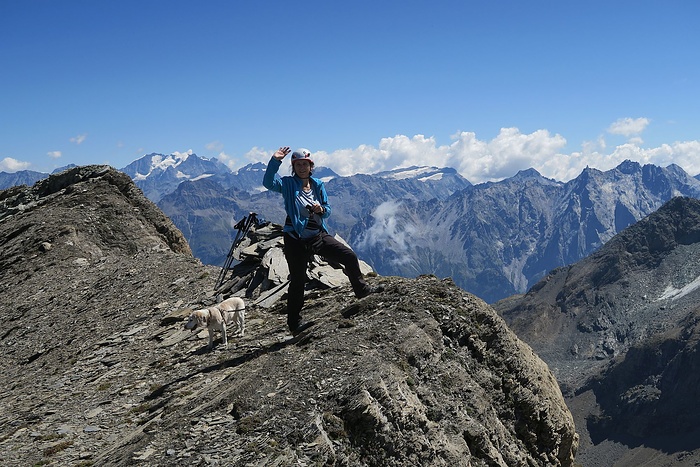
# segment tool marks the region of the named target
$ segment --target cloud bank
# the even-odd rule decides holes
[[[678,141],[654,147],[643,147],[642,134],[652,122],[647,118],[620,118],[606,129],[606,134],[627,138],[623,144],[608,147],[605,134],[583,144],[579,151],[565,152],[567,141],[565,137],[542,129],[526,134],[514,127],[504,128],[492,140],[480,140],[474,132],[461,131],[452,135],[448,144],[439,144],[435,138],[419,134],[413,136],[399,135],[383,138],[376,145],[364,144],[354,148],[339,149],[329,152],[312,149],[315,164],[329,168],[344,177],[358,173],[371,173],[414,166],[452,167],[474,184],[511,177],[521,170],[533,168],[546,177],[565,182],[577,177],[586,166],[604,171],[612,169],[625,160],[665,167],[672,164],[678,165],[692,176],[700,174],[700,141]],[[219,151],[217,158],[234,171],[251,162],[267,163],[275,148],[254,147],[242,156],[225,153],[219,140],[206,144],[206,150]],[[8,157],[0,161],[0,169],[12,172],[31,168],[31,164]],[[58,150],[46,154],[52,158],[61,157]],[[194,153],[190,150],[184,153],[174,153],[185,157]],[[284,166],[289,174],[288,158]],[[81,143],[87,135],[81,135],[79,139]]]
[[[568,181],[576,177],[588,166],[604,171],[612,169],[625,160],[664,167],[676,163],[692,176],[700,174],[700,141],[675,142],[652,148],[643,148],[640,135],[650,122],[645,118],[628,118],[618,120],[608,128],[608,133],[628,137],[628,142],[608,149],[604,136],[583,145],[582,150],[569,153],[562,152],[567,142],[562,135],[552,134],[547,130],[538,130],[530,134],[523,133],[517,128],[502,128],[497,136],[490,140],[479,140],[474,132],[459,132],[453,135],[449,144],[439,145],[434,137],[398,135],[381,139],[377,146],[361,145],[353,149],[342,149],[331,152],[318,151],[313,153],[315,164],[330,168],[344,177],[358,173],[371,173],[403,167],[418,166],[452,167],[472,183],[501,180],[515,175],[518,171],[533,168],[540,172],[543,176],[561,181]],[[273,152],[255,148],[245,155],[247,160],[267,162]]]
[[[0,160],[0,171],[10,172],[11,173],[16,172],[22,170],[28,170],[32,163],[27,162],[23,162],[13,158],[9,157],[5,157],[4,159]]]

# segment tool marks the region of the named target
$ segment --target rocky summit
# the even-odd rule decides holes
[[[200,264],[180,233],[125,175],[103,165],[72,168],[34,185],[0,191],[0,303],[2,364],[0,368],[0,454],[4,465],[87,465],[396,466],[573,466],[578,440],[573,420],[551,371],[534,352],[514,335],[490,306],[446,280],[427,275],[411,279],[370,275],[369,282],[384,285],[383,292],[358,300],[346,283],[311,280],[304,315],[316,325],[294,338],[286,332],[283,297],[272,292],[285,284],[258,249],[262,238],[276,242],[272,233],[250,237],[248,271],[251,280],[265,269],[264,287],[240,286],[243,275],[229,278],[215,291],[221,269]],[[182,326],[192,310],[208,306],[235,292],[246,299],[246,334],[242,337],[230,336],[227,348],[217,334],[213,350],[207,350],[207,330],[189,332]]]

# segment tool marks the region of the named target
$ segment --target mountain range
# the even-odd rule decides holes
[[[534,170],[523,171],[508,179],[495,183],[484,183],[461,190],[444,200],[413,203],[390,201],[380,207],[389,207],[384,211],[377,209],[361,228],[354,228],[348,239],[379,273],[409,276],[419,273],[432,273],[442,277],[452,277],[458,285],[490,302],[525,291],[552,269],[575,262],[594,252],[621,230],[653,212],[674,196],[700,197],[700,181],[689,176],[677,166],[662,168],[628,161],[611,170],[604,172],[589,168],[568,183],[560,183],[543,177]]]
[[[700,217],[700,200],[677,196],[645,218],[620,232],[598,250],[574,264],[553,270],[524,294],[512,296],[495,303],[494,307],[518,336],[530,344],[538,355],[546,361],[558,379],[582,437],[580,463],[585,466],[612,465],[623,467],[685,465],[696,465],[700,460],[700,410],[695,402],[700,396]]]
[[[587,167],[577,178],[565,183],[543,177],[532,168],[505,180],[474,185],[451,169],[412,167],[370,175],[364,174],[342,177],[327,172],[323,174],[333,211],[328,226],[349,242],[360,256],[381,274],[411,277],[426,273],[442,277],[452,277],[459,286],[490,302],[525,291],[554,268],[574,263],[595,251],[618,232],[653,212],[674,196],[700,197],[700,181],[673,164],[665,168],[627,161],[605,172]],[[232,228],[236,221],[251,211],[281,225],[285,216],[279,195],[262,190],[260,185],[265,166],[257,163],[233,173],[188,181],[160,199],[158,204],[188,238],[195,255],[207,264],[222,264],[235,233]]]
[[[626,161],[613,169],[604,172],[588,167],[577,178],[565,183],[543,177],[534,169],[525,170],[508,179],[474,185],[450,168],[410,167],[370,175],[364,174],[342,177],[325,168],[317,167],[314,174],[326,182],[333,213],[329,221],[330,233],[338,233],[380,274],[414,277],[420,274],[433,274],[439,277],[452,277],[457,285],[491,303],[511,295],[524,292],[552,269],[574,263],[595,251],[620,231],[650,214],[674,196],[700,197],[700,182],[675,165],[661,167]],[[254,163],[233,172],[217,159],[205,159],[189,153],[171,155],[149,154],[122,169],[173,221],[186,237],[196,257],[207,264],[222,265],[235,235],[234,224],[250,212],[277,223],[285,222],[281,198],[261,187],[265,164]]]

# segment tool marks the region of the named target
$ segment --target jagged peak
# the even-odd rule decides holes
[[[527,168],[529,169],[519,170],[513,178],[539,178],[543,176],[536,169],[532,168]]]
[[[625,160],[615,168],[620,172],[626,174],[630,174],[637,173],[641,172],[642,167],[640,163],[633,161],[629,160]]]
[[[254,163],[248,164],[240,168],[234,173],[239,174],[246,172],[263,172],[265,171],[267,166],[265,163],[261,162],[256,162]]]
[[[601,174],[604,172],[596,168],[588,166],[586,166],[582,171],[580,175],[580,176],[583,175],[587,176]]]
[[[528,180],[537,180],[543,182],[548,182],[554,184],[560,185],[563,183],[553,179],[542,176],[540,172],[533,168],[528,169],[521,170],[512,177],[512,179],[517,181]]]
[[[676,176],[684,178],[696,178],[691,176],[682,168],[682,167],[674,163],[671,164],[665,167],[665,170],[676,175]]]

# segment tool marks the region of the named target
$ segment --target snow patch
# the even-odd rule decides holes
[[[176,151],[169,155],[165,156],[156,154],[152,156],[151,163],[151,171],[158,169],[165,171],[169,167],[176,167],[184,162],[193,154],[192,150],[188,150],[188,151],[184,153]]]
[[[412,168],[403,170],[399,169],[399,171],[393,172],[382,177],[386,179],[401,180],[406,179],[417,178],[422,175],[431,174],[436,170],[430,167],[414,167]]]
[[[182,161],[180,158],[176,159],[171,155],[163,157],[162,155],[154,155],[151,159],[151,172],[155,170],[160,170],[164,171],[171,166],[175,166],[179,165]]]
[[[214,175],[215,174],[205,173],[191,179],[191,181],[195,181],[208,178]]]
[[[422,182],[431,181],[438,181],[443,179],[444,175],[444,173],[440,172],[441,173],[437,173],[424,177],[418,178],[418,180]]]
[[[176,167],[188,159],[188,157],[193,154],[192,150],[189,150],[185,153],[175,152],[166,156],[159,154],[152,154],[150,163],[149,172],[146,174],[136,173],[134,180],[137,181],[141,181],[146,179],[155,171],[165,171],[170,167]],[[187,178],[187,176],[179,172],[176,177],[181,178]]]
[[[661,296],[658,300],[665,300],[669,299],[673,300],[677,300],[699,288],[700,288],[700,276],[679,290],[671,285],[668,285],[665,290]]]

